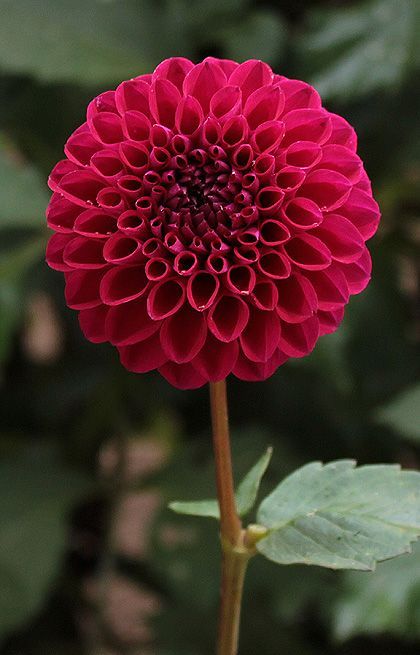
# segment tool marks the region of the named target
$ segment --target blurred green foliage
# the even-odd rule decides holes
[[[269,443],[274,446],[273,462],[261,487],[271,489],[284,474],[312,459],[358,458],[359,463],[396,462],[419,469],[418,345],[420,170],[420,54],[419,50],[420,6],[417,0],[324,1],[178,0],[0,0],[0,432],[0,521],[0,655],[71,655],[96,653],[98,637],[86,636],[80,614],[92,610],[84,591],[109,559],[104,535],[110,489],[97,474],[98,455],[115,435],[152,433],[156,446],[171,454],[162,469],[139,480],[137,488],[158,490],[163,506],[172,499],[214,496],[206,390],[179,392],[154,375],[134,376],[120,369],[115,352],[107,345],[93,346],[82,339],[74,313],[64,308],[62,275],[48,271],[42,259],[47,236],[43,214],[48,197],[44,179],[61,154],[65,139],[82,121],[87,101],[101,90],[135,74],[146,73],[164,57],[179,54],[198,59],[207,54],[237,58],[260,57],[272,64],[276,72],[314,82],[330,109],[344,115],[358,130],[360,149],[383,212],[381,231],[372,243],[374,270],[372,284],[362,296],[352,299],[339,333],[323,339],[308,359],[287,363],[266,383],[246,384],[232,379],[229,386],[237,479],[241,478]],[[420,646],[420,585],[417,547],[415,555],[379,565],[376,573],[336,574],[316,568],[276,567],[263,560],[252,562],[246,593],[241,655],[283,653],[294,655],[415,654]],[[218,548],[215,524],[161,511],[155,520],[150,551],[139,560],[122,554],[113,562],[121,576],[159,595],[162,605],[155,627],[159,655],[206,655],[212,653],[218,578]],[[141,649],[129,651],[105,631],[113,653],[144,653]]]

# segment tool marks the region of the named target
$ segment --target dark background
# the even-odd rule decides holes
[[[170,499],[213,495],[212,465],[207,390],[178,392],[155,374],[135,376],[119,368],[116,351],[106,345],[96,346],[82,340],[75,314],[64,306],[62,275],[48,270],[43,260],[46,238],[44,211],[49,197],[44,182],[68,135],[83,121],[86,105],[93,96],[128,77],[150,71],[164,57],[179,54],[198,60],[208,54],[238,59],[260,58],[269,62],[276,72],[310,81],[321,93],[328,108],[345,116],[358,130],[360,150],[383,213],[380,231],[371,243],[374,265],[372,285],[360,296],[352,299],[339,333],[321,339],[311,357],[286,363],[268,382],[251,384],[228,380],[237,475],[243,473],[270,443],[274,446],[273,462],[263,487],[268,490],[293,468],[314,459],[356,458],[360,462],[396,462],[418,469],[420,459],[418,357],[419,324],[420,100],[420,4],[417,0],[253,2],[249,0],[0,0],[0,655],[209,655],[213,652],[218,578],[217,530],[212,522],[177,517],[164,508]],[[378,566],[377,573],[335,573],[315,568],[279,567],[264,561],[252,561],[246,592],[240,655],[375,655],[419,653],[420,640],[420,548],[413,554]]]

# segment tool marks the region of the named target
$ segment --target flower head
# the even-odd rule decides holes
[[[118,348],[122,365],[136,373],[156,369],[176,387],[191,388],[222,379],[231,373],[244,380],[264,380],[290,357],[301,357],[311,352],[319,336],[337,329],[350,295],[361,292],[370,279],[371,261],[365,242],[375,233],[380,217],[367,175],[356,152],[356,133],[344,119],[323,109],[318,93],[310,85],[275,74],[265,62],[251,60],[239,65],[233,61],[208,58],[196,65],[181,57],[163,61],[153,73],[122,82],[115,91],[104,92],[89,103],[86,122],[71,135],[65,146],[66,158],[55,166],[48,181],[53,193],[47,212],[48,226],[55,231],[48,244],[47,261],[51,267],[65,273],[67,306],[79,311],[80,326],[87,338],[95,343],[109,341]]]

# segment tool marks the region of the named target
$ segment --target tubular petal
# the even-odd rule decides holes
[[[156,332],[161,325],[161,321],[151,321],[147,311],[147,300],[144,296],[136,300],[131,301],[123,305],[117,305],[109,308],[108,311],[105,324],[105,331],[106,337],[113,345],[120,346],[130,345],[146,339]]]
[[[207,328],[207,323],[202,313],[195,310],[186,302],[178,312],[165,320],[162,326],[160,333],[161,344],[163,349],[167,355],[169,360],[178,363],[183,363],[190,362],[199,352],[203,346],[206,340]],[[184,330],[187,324],[189,329],[188,333]]]
[[[199,373],[191,363],[177,364],[169,362],[158,368],[159,373],[171,384],[176,387],[183,390],[199,388],[205,384],[208,380]]]
[[[248,359],[255,362],[267,362],[274,353],[279,344],[280,332],[280,321],[276,313],[263,311],[253,308],[251,311],[249,320],[246,327],[240,337],[240,341],[243,352]]]
[[[239,349],[238,341],[224,342],[217,340],[212,333],[208,332],[205,344],[192,362],[195,369],[208,381],[213,382],[225,379],[231,372],[237,360]]]
[[[122,266],[111,268],[103,277],[100,286],[100,296],[103,303],[111,306],[126,303],[139,297],[146,292],[149,283],[145,274],[144,266]]]
[[[280,350],[290,357],[302,357],[307,355],[313,350],[319,335],[319,320],[315,315],[302,322],[293,324],[283,322],[282,327],[280,341]]]
[[[211,308],[208,314],[208,327],[217,339],[224,342],[230,342],[238,338],[243,331],[249,319],[249,307],[243,300],[236,296],[230,295],[223,295]]]
[[[107,307],[103,305],[86,309],[82,309],[79,313],[78,318],[80,327],[85,337],[93,343],[103,343],[107,341],[107,337],[105,333],[105,323],[108,311]]]
[[[122,346],[118,348],[121,362],[128,370],[137,373],[144,373],[155,369],[163,365],[168,359],[160,344],[159,332],[155,332],[153,335],[142,341],[132,345]]]

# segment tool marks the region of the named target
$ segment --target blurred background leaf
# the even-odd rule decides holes
[[[420,26],[420,8],[416,0],[374,0],[370,2],[359,2],[353,7],[344,7],[340,12],[333,9],[317,10],[309,15],[307,26],[298,45],[300,57],[311,74],[313,83],[324,97],[350,99],[383,88],[388,88],[395,92],[413,68],[420,66],[420,50],[417,36]]]
[[[0,655],[123,655],[206,655],[212,653],[218,588],[217,523],[176,516],[162,508],[172,499],[214,497],[207,391],[178,392],[154,374],[137,376],[121,370],[115,350],[106,345],[94,346],[82,339],[75,314],[64,307],[62,275],[44,266],[46,179],[53,164],[62,157],[64,140],[84,119],[87,103],[95,94],[129,77],[150,71],[162,58],[178,54],[198,60],[206,55],[237,58],[258,57],[269,61],[277,73],[314,81],[331,110],[343,114],[356,128],[362,155],[383,213],[380,232],[372,242],[373,282],[364,294],[352,299],[339,333],[321,339],[311,357],[286,363],[267,383],[247,384],[233,379],[228,383],[237,483],[270,443],[275,454],[261,486],[264,495],[289,472],[311,460],[356,458],[360,464],[398,462],[409,468],[420,468],[420,444],[415,434],[419,403],[409,395],[418,386],[419,362],[420,69],[418,33],[420,6],[417,0],[299,0],[295,2],[260,0],[39,0],[0,0],[0,317],[1,401],[0,406],[1,504],[0,545],[11,533],[14,546],[0,551],[0,585],[7,595],[0,623],[3,638]],[[420,606],[415,559],[405,557],[380,565],[376,574],[339,574],[300,566],[276,567],[262,558],[251,563],[246,593],[241,655],[270,655],[281,651],[293,655],[416,655],[420,644]],[[97,591],[106,564],[110,479],[115,454],[110,446],[118,435],[138,435],[139,453],[130,455],[130,475],[121,505],[116,568],[124,583],[112,588],[105,633],[100,627],[105,594]],[[95,477],[101,481],[93,496],[83,481]],[[52,444],[55,457],[45,455],[45,443]]]
[[[382,424],[387,425],[409,439],[420,441],[420,385],[416,385],[400,394],[388,404],[377,411],[377,419]]]
[[[0,639],[13,628],[31,617],[44,600],[45,595],[55,576],[59,575],[61,561],[65,553],[67,532],[66,516],[76,501],[86,494],[89,487],[84,476],[62,466],[52,450],[39,451],[25,452],[19,457],[5,459],[0,465]]]

